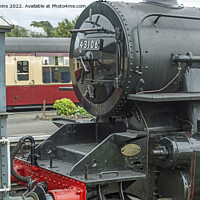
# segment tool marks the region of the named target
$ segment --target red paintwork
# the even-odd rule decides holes
[[[34,165],[32,166],[31,167],[32,171],[37,172],[39,171],[38,167]]]
[[[54,200],[80,200],[84,199],[81,192],[74,188],[70,189],[58,190],[52,190],[47,193],[50,193],[54,198]]]
[[[6,97],[7,105],[15,105],[15,101],[16,91],[17,87],[15,86],[8,86],[10,87],[6,87]]]
[[[14,168],[16,172],[22,176],[26,177],[27,176],[32,177],[32,180],[36,180],[38,182],[36,183],[42,182],[46,182],[48,187],[48,192],[52,194],[53,195],[55,200],[86,200],[86,187],[84,183],[70,178],[66,176],[61,175],[42,168],[43,167],[38,167],[38,171],[36,172],[32,171],[31,169],[31,165],[28,163],[19,159],[15,159],[14,162]],[[17,180],[12,177],[11,181],[16,182],[16,181]],[[24,185],[24,183],[20,182],[19,183],[19,184]]]
[[[75,77],[77,81],[81,78],[82,69],[79,69],[75,71]]]
[[[47,104],[51,104],[55,103],[56,100],[64,98],[68,98],[72,100],[74,103],[78,103],[78,101],[74,91],[59,91],[59,87],[65,87],[65,85],[34,85],[32,86],[29,85],[25,86],[7,86],[6,90],[7,94],[6,93],[7,101],[7,106],[11,106],[34,105],[39,105],[43,104],[44,99],[45,100]],[[67,87],[72,87],[72,85],[67,85]]]
[[[15,96],[15,105],[27,105],[32,104],[32,87],[30,86],[17,86],[15,91],[16,91],[14,98]],[[9,93],[8,94],[9,96]]]

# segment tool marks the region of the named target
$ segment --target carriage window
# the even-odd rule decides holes
[[[64,65],[69,65],[69,57],[64,57]]]
[[[42,65],[53,65],[64,66],[62,65],[68,66],[69,64],[69,57],[57,56],[53,57],[55,56],[51,56],[49,57],[43,57],[42,60]]]
[[[63,65],[63,57],[58,57],[58,65]]]
[[[54,65],[54,57],[49,57],[49,65]]]
[[[70,78],[70,74],[69,67],[45,67],[41,68],[43,69],[43,83],[70,83],[71,79]]]
[[[25,81],[29,80],[29,62],[27,61],[18,61],[17,64],[17,77],[18,81]]]
[[[49,65],[49,57],[43,57],[43,61],[42,64],[45,65]]]

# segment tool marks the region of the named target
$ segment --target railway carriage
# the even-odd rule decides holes
[[[70,98],[73,102],[78,103],[77,99],[74,93],[71,83],[71,79],[69,70],[69,50],[70,38],[6,38],[6,74],[7,96],[7,109],[30,107],[41,107],[45,99],[47,105],[51,105],[58,99],[65,98]],[[66,87],[68,91],[59,91],[59,87]]]

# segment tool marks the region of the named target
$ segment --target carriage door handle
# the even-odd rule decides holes
[[[35,82],[35,80],[32,80],[32,88],[34,88]]]

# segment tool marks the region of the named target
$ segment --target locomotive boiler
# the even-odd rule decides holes
[[[12,172],[14,180],[28,185],[30,191],[27,195],[32,197],[38,195],[38,199],[70,199],[91,200],[95,199],[106,200],[116,199],[127,200],[131,199],[162,200],[197,200],[200,196],[200,176],[199,167],[200,138],[199,134],[200,130],[200,78],[200,51],[199,47],[200,41],[200,25],[199,8],[186,8],[175,0],[146,0],[140,3],[113,2],[99,1],[90,4],[81,14],[72,33],[70,52],[70,59],[71,75],[75,92],[82,106],[96,117],[96,121],[78,123],[71,121],[61,126],[59,130],[35,149],[34,142],[30,136],[22,138],[12,154],[12,159],[25,140],[31,140],[32,150],[27,160],[21,159],[15,159]]]

